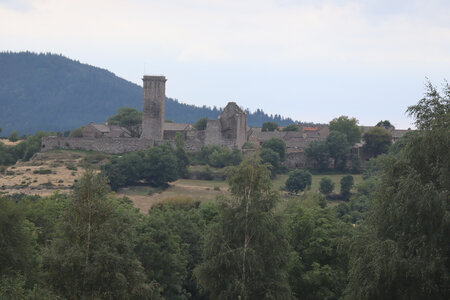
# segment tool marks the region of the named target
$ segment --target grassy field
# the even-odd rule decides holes
[[[83,171],[84,166],[99,170],[101,164],[105,162],[111,155],[98,152],[75,150],[55,150],[47,152],[39,153],[28,162],[20,162],[7,168],[4,174],[0,174],[0,194],[11,194],[18,193],[48,195],[59,189],[63,192],[69,192]],[[170,184],[169,188],[164,190],[156,189],[146,186],[132,186],[118,190],[117,196],[128,196],[133,202],[135,206],[145,213],[155,204],[170,198],[186,197],[203,202],[212,201],[219,195],[229,195],[228,186],[224,180],[200,180],[180,179]],[[285,192],[281,193],[282,202],[286,204],[289,202],[304,201],[306,206],[310,203],[315,203],[316,199],[314,198],[318,191],[320,180],[324,177],[328,177],[336,184],[334,192],[339,194],[340,190],[339,180],[346,174],[335,174],[331,175],[313,175],[311,189],[300,196],[290,195]],[[274,189],[281,191],[284,187],[288,175],[278,175],[273,182]],[[205,166],[191,166],[190,171],[204,170]],[[355,185],[362,181],[362,175],[354,175]],[[210,169],[214,172],[223,173],[225,169]],[[328,202],[331,206],[337,203]]]
[[[130,198],[136,207],[140,209],[141,212],[148,213],[148,211],[153,205],[170,198],[179,197],[188,197],[202,202],[213,201],[218,195],[229,195],[228,186],[225,181],[214,181],[198,180],[180,179],[170,184],[170,187],[164,190],[156,189],[146,186],[133,186],[120,189],[117,194],[119,196],[126,196]]]
[[[225,181],[217,181],[197,180],[181,179],[171,183],[169,188],[165,190],[156,189],[146,186],[132,186],[118,190],[118,196],[127,196],[132,200],[135,206],[145,213],[154,205],[169,198],[180,197],[188,197],[202,202],[213,201],[219,195],[229,195],[228,186]],[[311,189],[302,195],[289,195],[285,192],[281,193],[282,206],[288,205],[302,200],[307,207],[314,204],[317,200],[315,196],[318,193],[319,183],[322,177],[328,177],[336,184],[334,193],[339,193],[339,181],[346,174],[336,174],[334,175],[313,175]],[[288,175],[278,175],[273,182],[275,190],[279,190],[283,187]],[[356,184],[362,181],[362,175],[353,175]],[[335,205],[339,202],[329,202],[330,207]]]

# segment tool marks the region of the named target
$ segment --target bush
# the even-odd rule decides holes
[[[263,164],[269,164],[271,167],[271,177],[275,177],[279,170],[281,165],[280,160],[279,154],[271,149],[269,148],[265,148],[264,150],[263,148],[260,154],[261,159]]]
[[[74,138],[78,138],[83,137],[83,135],[82,131],[83,127],[82,127],[75,129],[70,132],[69,137]]]
[[[39,170],[35,170],[34,169],[33,174],[51,174],[52,172],[52,170],[48,169],[37,169]]]
[[[320,184],[319,190],[322,194],[327,195],[329,195],[333,191],[335,184],[329,178],[325,177],[321,179]]]
[[[289,174],[289,178],[287,179],[285,184],[286,186],[286,190],[292,193],[296,194],[300,191],[304,191],[306,188],[310,188],[312,181],[312,176],[310,172],[306,170],[302,169],[296,169]]]
[[[9,136],[8,139],[8,140],[12,142],[16,142],[19,138],[19,135],[17,131],[12,131]]]
[[[196,121],[193,125],[194,128],[198,130],[205,130],[207,125],[207,120],[209,119],[205,118],[200,118],[200,119]]]
[[[264,132],[269,131],[273,131],[278,130],[279,125],[273,122],[266,122],[262,124],[262,131]]]
[[[228,166],[232,166],[239,165],[242,161],[242,154],[240,150],[234,147],[231,151],[228,147],[213,145],[211,146],[206,146],[202,147],[198,157],[199,163],[203,164],[207,164],[213,167],[220,168]]]
[[[289,125],[285,127],[284,127],[282,131],[297,131],[299,130],[298,126],[294,124],[291,124]]]
[[[242,149],[256,149],[257,147],[256,145],[250,142],[245,142],[242,147]]]
[[[286,146],[285,142],[281,139],[277,138],[271,138],[263,143],[262,148],[262,149],[266,149],[268,148],[278,153],[278,154],[282,163],[285,159]]]

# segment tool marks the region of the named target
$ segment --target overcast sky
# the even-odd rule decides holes
[[[140,85],[143,74],[164,74],[167,78],[166,95],[188,104],[225,106],[228,101],[236,101],[240,106],[253,110],[260,108],[269,113],[279,114],[303,121],[326,122],[341,115],[356,117],[362,125],[373,125],[380,120],[388,119],[399,128],[410,128],[412,120],[405,115],[406,106],[414,104],[423,96],[426,76],[440,89],[445,78],[450,80],[450,0],[358,0],[158,0],[0,0],[0,51],[29,51],[58,53],[79,61],[110,70],[117,75]]]

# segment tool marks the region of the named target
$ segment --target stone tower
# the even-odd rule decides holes
[[[159,140],[163,140],[163,133],[165,113],[165,86],[166,78],[163,76],[149,76],[145,75],[143,78],[143,103],[142,126],[142,130],[141,139]]]
[[[229,139],[234,140],[234,145],[241,149],[244,144],[247,140],[247,136],[248,118],[246,113],[234,102],[229,102],[222,112],[218,118],[220,125],[222,135],[225,139]]]

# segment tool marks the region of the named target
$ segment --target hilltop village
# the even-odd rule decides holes
[[[258,147],[271,138],[280,138],[286,143],[286,156],[285,165],[289,168],[305,167],[306,163],[304,150],[312,141],[325,140],[329,133],[328,125],[304,126],[297,124],[298,131],[264,131],[260,128],[248,128],[247,114],[234,102],[229,102],[216,121],[208,119],[204,130],[197,130],[190,124],[170,123],[165,121],[165,88],[166,78],[162,76],[143,76],[143,109],[141,134],[139,138],[133,137],[127,129],[116,125],[90,123],[82,129],[82,137],[46,137],[42,138],[41,151],[47,151],[53,149],[77,149],[99,151],[112,154],[117,154],[142,150],[152,146],[174,141],[177,132],[184,137],[186,150],[194,152],[199,151],[203,146],[212,145],[225,146],[231,148],[235,147],[244,151],[250,151],[254,149],[246,149],[245,144],[248,142]],[[389,128],[394,143],[408,130],[398,130]],[[363,155],[359,150],[363,145],[357,142],[352,149],[353,154]],[[363,126],[362,133],[368,131],[371,127]]]

